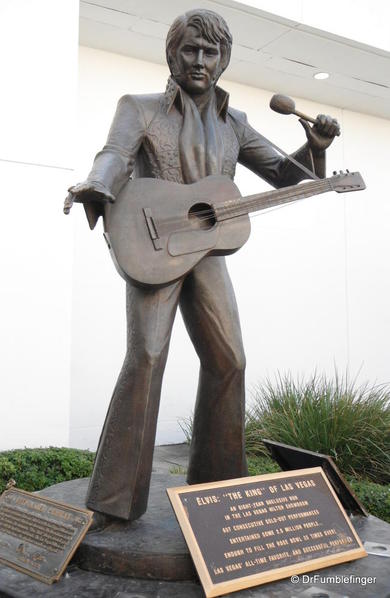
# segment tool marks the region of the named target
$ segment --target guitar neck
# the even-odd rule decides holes
[[[328,179],[321,179],[297,185],[290,186],[280,189],[252,195],[242,198],[229,200],[214,207],[215,214],[217,221],[225,220],[280,205],[285,204],[312,196],[330,191],[332,187]]]

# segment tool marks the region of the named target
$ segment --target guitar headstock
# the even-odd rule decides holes
[[[338,175],[334,171],[334,176],[328,179],[333,190],[339,193],[343,193],[353,191],[364,190],[366,186],[362,177],[359,172],[350,173],[348,170],[344,173],[342,170]]]

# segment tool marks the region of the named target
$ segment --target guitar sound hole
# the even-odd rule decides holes
[[[189,211],[188,216],[191,228],[207,230],[212,228],[216,222],[214,211],[210,205],[205,203],[197,203],[192,206]]]

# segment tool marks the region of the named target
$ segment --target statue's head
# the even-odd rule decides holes
[[[232,37],[225,21],[220,15],[208,10],[199,9],[190,11],[175,19],[168,33],[166,43],[166,57],[173,78],[190,94],[199,94],[203,93],[216,83],[222,73],[228,65],[230,60],[232,41]]]

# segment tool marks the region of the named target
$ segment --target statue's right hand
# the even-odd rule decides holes
[[[64,202],[63,211],[65,215],[68,215],[69,214],[74,202],[74,198],[75,196],[71,193],[69,193],[66,198]]]
[[[68,190],[69,193],[65,200],[63,210],[65,214],[69,214],[74,202],[80,202],[82,203],[90,201],[97,201],[103,203],[109,202],[112,203],[116,200],[112,194],[102,183],[95,181],[87,181],[71,186]]]

